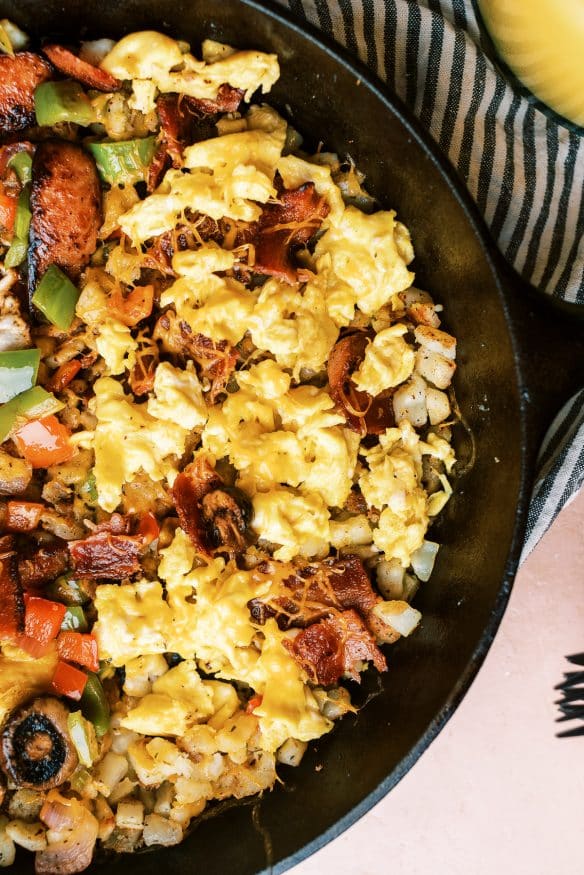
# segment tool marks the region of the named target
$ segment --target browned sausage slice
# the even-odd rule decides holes
[[[51,68],[47,61],[34,53],[22,52],[11,56],[4,54],[0,55],[0,135],[11,134],[29,127],[35,123],[34,95],[35,88],[51,76]]]
[[[43,52],[57,69],[68,76],[91,88],[106,92],[115,91],[121,87],[121,82],[109,73],[86,62],[64,47],[56,44],[51,44],[43,46]]]
[[[29,290],[32,295],[39,280],[51,264],[56,264],[75,282],[96,248],[97,236],[102,220],[100,183],[94,161],[80,146],[66,141],[49,140],[38,144],[32,166],[30,244],[29,251]]]

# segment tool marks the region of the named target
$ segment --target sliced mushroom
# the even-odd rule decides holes
[[[208,539],[214,547],[236,553],[243,552],[246,547],[246,532],[252,516],[252,507],[246,495],[240,490],[235,487],[224,486],[209,493],[201,499],[201,512],[208,531]]]
[[[17,710],[8,720],[2,732],[0,752],[0,764],[4,772],[16,786],[47,790],[59,786],[71,775],[78,763],[78,758],[67,729],[68,710],[57,698],[47,696],[38,698]]]

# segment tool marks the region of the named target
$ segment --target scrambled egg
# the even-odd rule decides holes
[[[413,257],[413,252],[406,229],[397,222],[393,211],[365,214],[356,208],[349,205],[344,211],[339,221],[330,227],[318,242],[315,251],[317,271],[325,275],[326,287],[326,306],[331,317],[338,326],[346,326],[352,321],[356,307],[364,314],[371,316],[392,298],[395,293],[405,290],[412,284],[414,276],[406,267]]]
[[[397,324],[378,332],[366,348],[365,356],[357,371],[353,374],[352,379],[358,389],[367,392],[372,396],[376,396],[386,389],[396,386],[408,379],[413,371],[415,362],[415,353],[413,349],[402,337],[408,331],[404,324]]]
[[[298,555],[308,558],[327,554],[330,537],[329,523],[330,513],[322,496],[315,492],[299,494],[290,489],[276,487],[265,493],[259,492],[253,496],[253,528],[260,538],[280,546],[273,554],[276,559],[286,561]]]
[[[154,417],[148,412],[146,404],[136,404],[125,395],[121,384],[110,377],[104,377],[97,380],[94,385],[95,397],[91,403],[97,419],[93,441],[95,456],[94,473],[99,504],[104,510],[112,512],[117,508],[122,496],[122,487],[141,469],[155,481],[175,478],[177,460],[184,452],[188,430],[172,421],[172,414],[161,419]],[[167,412],[158,398],[160,415]]]
[[[277,163],[285,143],[286,129],[277,113],[271,116],[271,131],[264,115],[261,120],[262,127],[254,128],[254,112],[247,124],[252,129],[200,142],[184,150],[184,166],[189,172],[174,169],[168,170],[157,190],[144,200],[139,202],[119,218],[120,227],[136,245],[174,228],[186,209],[218,219],[225,217],[237,220],[256,221],[261,213],[261,205],[277,195],[273,183]]]
[[[247,330],[256,299],[253,293],[249,292],[243,284],[232,278],[217,277],[215,273],[231,268],[234,262],[233,254],[212,244],[203,246],[197,251],[178,252],[173,258],[173,269],[180,278],[161,295],[161,306],[174,305],[178,317],[189,325],[194,333],[200,333],[216,341],[228,340],[233,346],[240,341]]]
[[[343,506],[350,491],[357,458],[358,436],[341,427],[345,419],[335,412],[333,401],[327,393],[313,386],[290,388],[290,376],[271,360],[267,360],[247,370],[236,373],[240,389],[228,397],[220,408],[212,409],[203,433],[203,446],[217,458],[228,457],[239,473],[242,486],[252,494],[258,491],[266,492],[277,483],[300,488],[303,493],[316,492],[330,506]]]
[[[446,440],[430,434],[427,442],[422,441],[409,422],[403,420],[397,428],[389,429],[379,438],[379,445],[363,452],[369,469],[359,476],[359,485],[368,506],[381,512],[377,528],[373,532],[373,542],[385,554],[386,558],[399,560],[405,569],[410,565],[413,553],[421,546],[435,507],[443,507],[451,492],[448,482],[444,477],[444,489],[428,498],[421,484],[423,455],[430,455],[443,460],[448,472],[454,464],[454,452]]]
[[[138,345],[129,328],[122,322],[111,315],[109,311],[108,296],[95,277],[98,271],[95,271],[84,287],[77,302],[76,309],[76,315],[86,323],[95,335],[95,345],[98,352],[103,358],[109,375],[118,375],[123,373],[126,368],[132,368],[135,362],[135,351]]]
[[[284,564],[270,575],[225,567],[223,560],[217,558],[207,566],[193,567],[195,552],[184,532],[179,528],[170,546],[163,551],[158,575],[166,583],[166,601],[159,581],[144,581],[123,586],[103,585],[97,587],[95,603],[99,618],[94,627],[102,657],[111,659],[114,665],[122,665],[140,655],[170,651],[179,653],[188,660],[187,666],[179,672],[183,663],[154,682],[150,693],[123,719],[123,726],[148,735],[151,728],[159,735],[174,735],[192,722],[211,713],[207,682],[199,680],[192,661],[194,655],[203,669],[226,681],[237,680],[248,684],[264,698],[257,712],[264,750],[274,751],[290,736],[306,741],[318,737],[331,728],[332,724],[322,716],[313,695],[307,686],[305,674],[281,643],[286,634],[271,619],[261,628],[263,639],[258,641],[256,627],[251,619],[247,604],[250,599],[265,595],[274,584],[274,573],[283,579],[290,574],[290,567]],[[167,707],[169,720],[159,712]]]
[[[160,362],[155,373],[153,390],[155,395],[147,402],[147,410],[149,415],[161,421],[169,421],[188,430],[205,424],[208,414],[207,407],[202,394],[202,389],[192,361],[187,363],[185,369],[174,368],[169,362]]]
[[[133,80],[134,92],[138,90],[143,79],[153,84],[162,92],[173,92],[203,99],[215,99],[220,86],[226,83],[245,90],[245,97],[248,101],[257,89],[268,92],[279,77],[279,67],[277,56],[256,51],[236,51],[231,48],[208,40],[202,47],[206,60],[200,61],[187,51],[183,52],[181,44],[169,37],[154,31],[144,31],[130,34],[119,41],[103,60],[100,67],[122,80]]]
[[[292,369],[293,377],[298,380],[302,369],[317,373],[324,366],[339,334],[338,328],[327,313],[324,299],[314,284],[301,290],[294,286],[274,280],[270,280],[263,285],[253,309],[253,313],[247,323],[253,343],[260,349],[269,351],[281,366]]]

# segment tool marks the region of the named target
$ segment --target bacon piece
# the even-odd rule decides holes
[[[68,542],[69,549],[75,571],[81,576],[91,578],[119,579],[135,574],[140,568],[139,556],[145,546],[143,537],[123,534],[114,534],[110,531],[99,531],[84,539]]]
[[[210,381],[209,399],[213,405],[219,394],[224,391],[226,385],[235,369],[238,358],[238,352],[226,340],[215,342],[201,333],[193,333],[187,323],[180,321],[180,328],[185,344],[190,355],[199,366],[202,376]]]
[[[25,606],[22,585],[18,572],[18,561],[12,536],[5,536],[0,539],[0,635],[16,636],[24,633]]]
[[[179,169],[182,165],[182,153],[189,140],[189,130],[192,119],[179,95],[173,94],[162,94],[157,99],[156,106],[160,124],[160,129],[157,148],[149,169],[147,184],[148,191],[152,192],[158,185],[163,174],[169,165]]]
[[[382,434],[386,429],[395,426],[395,421],[391,399],[394,391],[387,390],[374,397],[363,391],[358,390],[352,382],[351,375],[359,366],[363,360],[370,335],[367,331],[346,335],[337,342],[330,353],[327,368],[331,396],[340,411],[345,417],[349,428],[363,436],[367,434]]]
[[[340,559],[330,559],[308,565],[284,580],[275,593],[266,600],[253,599],[247,605],[254,620],[262,625],[269,616],[276,616],[280,628],[285,629],[291,626],[306,626],[332,613],[354,608],[366,621],[374,606],[382,599],[375,593],[368,575],[358,556],[349,555]]]
[[[225,112],[236,112],[243,99],[245,92],[241,89],[233,87],[226,82],[220,86],[216,99],[204,99],[189,97],[183,98],[189,109],[194,114],[200,117],[212,115]]]
[[[212,552],[207,533],[201,506],[201,501],[203,497],[223,485],[222,479],[211,466],[204,457],[199,457],[181,473],[175,479],[172,490],[173,496],[181,527],[186,532],[197,551],[207,558],[211,558]]]
[[[18,568],[21,581],[25,589],[38,587],[50,582],[63,573],[69,568],[70,562],[66,542],[59,539],[53,542],[39,546],[19,559]]]
[[[158,346],[154,340],[144,333],[138,337],[138,348],[136,351],[136,361],[129,375],[129,384],[134,395],[140,396],[145,394],[153,389],[155,373],[159,360],[159,351]]]
[[[293,261],[294,249],[304,244],[312,237],[328,214],[330,209],[326,201],[316,190],[314,183],[308,182],[296,189],[280,189],[277,203],[266,204],[259,219],[258,228],[258,236],[255,242],[255,263],[252,269],[257,273],[276,277],[293,284],[297,278],[297,269]]]
[[[56,263],[75,283],[95,250],[99,229],[102,223],[101,192],[97,170],[91,157],[78,145],[65,141],[47,140],[37,146],[32,168],[30,245],[29,250],[29,288],[31,295],[48,266]]]
[[[295,659],[307,673],[311,681],[326,686],[336,683],[344,673],[359,683],[360,677],[361,663],[371,661],[378,671],[385,671],[387,667],[386,660],[358,614],[353,610],[348,610],[324,619],[301,631],[292,641],[284,639],[283,643]]]
[[[42,50],[56,68],[67,76],[76,80],[90,88],[106,92],[120,90],[122,83],[118,79],[109,73],[83,60],[65,47],[54,44],[44,45]]]
[[[44,504],[25,501],[19,501],[13,500],[7,502],[7,509],[5,525],[7,530],[13,532],[21,532],[32,531],[38,527],[42,513],[46,509]]]
[[[28,52],[20,52],[12,56],[5,54],[0,55],[0,136],[15,133],[35,124],[34,90],[39,85],[51,77],[51,67],[45,60],[38,55]]]

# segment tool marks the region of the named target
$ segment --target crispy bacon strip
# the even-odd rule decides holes
[[[33,293],[39,280],[50,265],[55,263],[75,282],[95,251],[99,229],[102,223],[101,190],[97,171],[93,160],[79,145],[61,140],[45,140],[37,146],[32,168],[30,245],[29,250],[29,291]]]
[[[184,99],[190,111],[199,117],[207,116],[225,112],[236,112],[243,99],[245,92],[226,83],[220,86],[217,96],[214,100],[194,98],[189,96]]]
[[[67,76],[75,79],[90,88],[105,92],[115,91],[121,88],[121,82],[111,74],[83,60],[65,47],[55,44],[44,45],[42,50],[56,68]]]
[[[295,248],[306,243],[318,229],[330,210],[326,200],[317,193],[314,183],[308,182],[296,189],[280,189],[277,203],[267,203],[258,222],[258,235],[255,241],[255,262],[253,270],[258,273],[275,277],[293,284],[297,278],[297,269],[293,261],[293,253]]]
[[[13,539],[10,535],[0,538],[0,635],[14,636],[24,633],[24,623],[25,609],[23,589],[18,572],[18,562]]]
[[[5,54],[0,55],[0,136],[15,133],[35,124],[34,91],[38,85],[50,78],[51,74],[51,67],[44,59],[34,53],[26,52],[20,52],[12,56]]]
[[[363,436],[367,434],[380,434],[396,424],[391,400],[393,392],[389,389],[374,398],[366,392],[357,390],[351,380],[351,376],[363,360],[370,335],[364,331],[347,335],[337,342],[330,353],[327,368],[331,396],[340,411],[345,417],[349,428]]]
[[[50,582],[63,573],[69,568],[70,564],[69,554],[66,542],[58,539],[53,542],[39,546],[25,555],[19,558],[18,567],[19,574],[22,584],[25,589],[38,587]]]
[[[295,659],[307,673],[311,681],[326,686],[336,683],[342,675],[347,675],[359,683],[360,677],[361,663],[371,661],[379,672],[387,670],[386,660],[359,615],[354,610],[348,610],[324,619],[301,631],[292,641],[284,639],[283,643]]]
[[[282,582],[275,595],[264,601],[255,598],[248,605],[251,615],[259,624],[263,624],[268,617],[275,616],[280,627],[284,629],[293,626],[306,626],[336,611],[355,610],[366,620],[372,609],[380,600],[380,596],[375,593],[368,575],[361,561],[357,556],[350,555],[339,559],[331,559],[308,565]]]
[[[144,546],[144,541],[142,537],[123,534],[114,534],[110,531],[99,531],[84,539],[68,542],[68,546],[75,571],[81,576],[92,578],[120,579],[135,574],[140,568],[139,558]]]
[[[212,551],[208,538],[201,506],[201,500],[208,494],[223,485],[222,479],[202,456],[180,473],[174,481],[172,492],[181,527],[186,532],[197,551],[207,558],[211,558]]]

